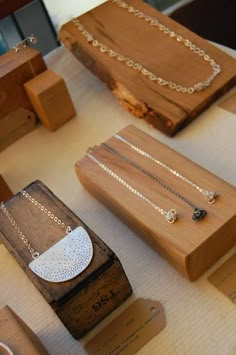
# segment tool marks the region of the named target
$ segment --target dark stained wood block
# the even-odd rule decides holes
[[[93,259],[87,268],[79,275],[72,280],[60,283],[54,283],[48,282],[36,276],[30,269],[28,265],[32,258],[27,249],[5,215],[0,210],[0,237],[3,243],[14,257],[57,314],[67,328],[76,339],[80,338],[90,330],[107,315],[124,301],[133,292],[120,262],[112,250],[87,226],[54,195],[43,183],[36,181],[24,189],[68,226],[69,224],[73,230],[76,226],[83,226],[88,233],[92,241],[94,250]],[[5,205],[34,248],[41,254],[63,237],[65,233],[56,223],[52,221],[36,207],[23,197],[20,192],[11,199],[7,201]]]
[[[25,47],[17,52],[11,50],[0,57],[0,137],[0,151],[4,149],[21,137],[35,128],[36,124],[36,116],[31,103],[24,89],[24,83],[46,70],[46,66],[44,61],[40,52],[29,47]]]
[[[3,201],[5,201],[11,197],[12,197],[13,194],[9,187],[1,175],[0,176],[0,202]]]
[[[145,120],[156,128],[171,136],[188,124],[213,102],[236,84],[236,63],[234,59],[202,38],[146,4],[140,0],[127,0],[127,3],[140,10],[145,14],[155,18],[161,23],[202,49],[221,66],[222,71],[206,90],[191,94],[178,92],[159,85],[146,78],[136,70],[131,69],[125,64],[111,57],[89,43],[75,25],[71,21],[63,25],[59,33],[59,38],[86,67],[105,82],[124,107],[137,117]],[[128,57],[141,64],[156,75],[173,82],[186,86],[191,86],[207,79],[212,73],[212,68],[203,58],[195,54],[183,45],[152,26],[112,2],[108,1],[78,18],[92,36],[111,49]]]
[[[133,144],[180,173],[208,191],[215,191],[220,194],[214,204],[208,204],[203,195],[191,186],[152,161],[134,151],[126,144],[113,137],[106,142],[120,153],[163,181],[174,190],[189,200],[196,206],[207,210],[207,216],[199,222],[192,221],[193,208],[184,202],[175,195],[117,156],[112,153],[103,145],[93,148],[92,153],[95,157],[128,183],[154,203],[168,211],[172,209],[176,209],[178,217],[177,221],[172,224],[167,223],[164,216],[159,213],[147,203],[129,190],[86,156],[77,162],[76,171],[79,178],[84,187],[119,216],[161,255],[189,280],[194,281],[206,270],[231,248],[235,245],[236,239],[235,229],[236,225],[236,189],[232,186],[183,156],[133,126],[129,126],[118,133]]]

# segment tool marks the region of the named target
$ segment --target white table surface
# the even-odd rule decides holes
[[[236,355],[236,317],[235,306],[207,281],[207,276],[227,259],[236,251],[236,246],[222,258],[196,282],[192,283],[186,280],[105,207],[92,197],[80,184],[74,171],[74,165],[85,153],[88,147],[101,143],[115,133],[129,124],[135,125],[235,186],[236,180],[235,156],[236,150],[236,115],[219,108],[216,102],[192,123],[173,138],[168,138],[141,120],[135,118],[123,109],[105,86],[76,60],[68,50],[60,48],[47,57],[48,67],[54,70],[64,77],[78,113],[76,117],[53,134],[41,126],[0,153],[0,172],[15,193],[35,179],[40,179],[110,246],[120,259],[127,274],[135,295],[109,316],[84,338],[80,341],[75,341],[46,302],[3,245],[0,245],[0,306],[8,304],[22,317],[35,332],[52,355],[65,355],[84,354],[83,343],[123,310],[136,297],[150,298],[161,301],[165,309],[167,320],[167,327],[142,349],[138,354],[157,355],[188,354],[195,355]],[[227,51],[236,57],[236,51]],[[225,96],[232,94],[234,89]]]

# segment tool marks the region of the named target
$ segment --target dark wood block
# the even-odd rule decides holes
[[[131,287],[120,262],[112,250],[87,226],[54,195],[42,182],[36,181],[24,189],[68,226],[69,224],[73,230],[76,226],[83,226],[88,233],[93,243],[94,253],[92,261],[86,269],[79,275],[72,280],[60,283],[52,283],[44,280],[36,276],[30,269],[28,265],[32,258],[27,249],[5,215],[0,210],[0,237],[2,241],[32,281],[55,311],[67,328],[76,339],[80,338],[90,330],[107,315],[124,301],[132,292]],[[52,221],[36,207],[23,197],[21,193],[18,193],[5,204],[11,214],[19,225],[33,247],[41,254],[62,238],[66,234],[56,223]]]
[[[0,202],[3,201],[5,201],[11,197],[12,197],[13,194],[9,187],[1,175],[0,176]]]
[[[140,155],[124,143],[113,137],[106,142],[120,153],[163,181],[175,191],[191,201],[194,205],[207,211],[207,216],[199,222],[192,221],[193,208],[152,180],[132,166],[109,151],[102,145],[94,148],[91,153],[100,161],[106,165],[133,187],[153,202],[166,210],[176,209],[178,218],[174,224],[168,224],[164,217],[142,199],[127,189],[119,182],[102,169],[87,156],[77,162],[76,171],[79,178],[84,187],[119,216],[160,254],[188,279],[194,281],[233,246],[235,245],[236,239],[235,229],[236,225],[236,189],[232,186],[183,156],[133,126],[129,126],[118,133],[133,144],[150,154],[207,190],[219,193],[216,202],[212,204],[208,204],[203,195],[191,186],[152,161]]]
[[[201,48],[222,67],[222,71],[206,90],[191,94],[181,93],[159,85],[146,78],[136,70],[131,69],[125,64],[109,56],[90,44],[71,21],[63,25],[59,33],[59,38],[86,67],[105,82],[124,107],[137,117],[145,120],[156,128],[171,136],[188,124],[213,102],[236,84],[236,62],[233,58],[192,32],[146,4],[140,0],[127,0],[127,3],[140,10],[145,14],[154,17],[161,23]],[[109,48],[128,57],[141,64],[156,75],[168,80],[186,86],[191,86],[208,78],[212,73],[212,68],[203,58],[197,55],[178,42],[152,26],[109,1],[79,17],[80,21],[94,37]]]

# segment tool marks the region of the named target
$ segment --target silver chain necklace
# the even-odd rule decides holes
[[[177,171],[173,169],[169,166],[161,161],[155,158],[148,153],[139,148],[118,134],[114,135],[114,137],[120,141],[126,144],[132,149],[141,155],[149,159],[158,165],[162,167],[178,178],[182,180],[194,188],[202,194],[208,202],[210,204],[214,204],[215,200],[218,195],[216,192],[206,190],[201,187],[186,177],[182,175]]]
[[[190,201],[185,197],[176,191],[159,178],[158,178],[142,167],[128,158],[106,143],[102,143],[102,145],[106,147],[110,152],[116,155],[124,161],[126,162],[141,172],[153,181],[157,183],[170,192],[176,196],[192,208],[193,208],[193,213],[192,217],[193,221],[199,221],[204,218],[207,214],[207,211],[203,209],[197,207]]]
[[[155,210],[165,217],[166,221],[171,224],[175,222],[177,218],[176,210],[172,209],[168,211],[164,209],[157,205],[140,192],[128,183],[111,169],[100,161],[94,156],[90,153],[86,153],[86,156],[89,158],[103,170],[113,178],[116,180],[123,186],[135,195],[144,201]]]
[[[30,269],[37,275],[46,281],[55,282],[62,282],[70,280],[80,274],[89,264],[92,259],[93,253],[93,248],[91,240],[88,234],[83,227],[78,227],[73,230],[63,222],[48,209],[24,190],[21,191],[22,196],[32,203],[36,207],[50,219],[53,221],[66,231],[66,236],[43,253],[41,254],[34,249],[17,223],[2,201],[1,204],[1,209],[16,231],[20,239],[28,249],[33,259],[29,264]]]
[[[214,79],[221,71],[221,67],[202,49],[191,42],[190,40],[183,37],[162,24],[155,18],[149,16],[129,5],[125,2],[121,0],[109,0],[113,3],[126,10],[131,14],[140,19],[142,19],[151,26],[157,29],[174,40],[185,46],[185,47],[208,63],[212,69],[211,75],[203,81],[188,87],[168,80],[156,75],[147,69],[146,67],[127,56],[113,50],[101,42],[94,38],[93,34],[88,31],[77,18],[72,21],[77,28],[91,45],[98,48],[103,53],[121,62],[123,62],[129,67],[137,71],[150,80],[158,84],[169,88],[178,92],[187,93],[191,94],[197,91],[202,91],[209,87]]]

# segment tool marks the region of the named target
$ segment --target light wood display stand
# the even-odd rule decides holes
[[[7,345],[16,355],[49,355],[45,348],[33,332],[21,318],[8,306],[4,306],[4,307],[0,309],[0,341]],[[2,355],[6,354],[4,351]]]
[[[71,21],[63,25],[59,33],[59,39],[84,65],[105,82],[124,107],[137,117],[145,120],[168,135],[173,135],[188,124],[213,102],[233,86],[236,82],[236,64],[234,59],[195,34],[140,0],[127,0],[128,4],[148,15],[155,18],[161,23],[202,49],[221,66],[222,71],[206,90],[192,94],[181,93],[159,85],[146,78],[137,71],[130,68],[125,64],[111,57],[89,43],[75,25]],[[130,58],[139,63],[156,75],[173,82],[186,86],[191,86],[207,79],[212,74],[212,68],[203,58],[195,54],[180,43],[139,18],[109,1],[108,1],[78,18],[89,33],[97,40],[113,50]]]
[[[28,250],[22,242],[6,216],[2,212],[0,215],[0,237],[2,242],[8,249],[46,300],[52,307],[67,328],[76,339],[80,338],[90,330],[106,316],[123,302],[132,292],[131,286],[117,257],[103,242],[103,241],[76,216],[44,185],[38,181],[29,185],[25,190],[49,210],[53,211],[54,215],[61,219],[66,225],[70,225],[72,229],[78,226],[83,226],[87,231],[93,243],[94,253],[92,261],[89,265],[81,274],[69,281],[58,283],[52,283],[44,280],[34,274],[30,269],[28,265],[32,258]],[[50,220],[36,207],[32,205],[19,193],[12,198],[5,205],[17,223],[22,229],[32,246],[41,254],[58,241],[65,236],[65,231],[60,228],[56,223]]]
[[[93,149],[91,154],[111,169],[133,187],[159,206],[168,210],[173,208],[177,210],[178,220],[173,224],[167,223],[166,219],[144,201],[126,188],[86,156],[76,164],[76,171],[83,186],[116,213],[179,271],[193,282],[235,244],[236,215],[235,211],[236,199],[236,192],[235,188],[194,163],[133,126],[129,126],[123,130],[119,134],[133,144],[169,166],[207,190],[216,191],[219,195],[214,204],[208,204],[203,195],[191,186],[155,163],[137,153],[125,144],[113,137],[106,142],[123,155],[140,165],[145,169],[153,174],[198,206],[207,210],[207,217],[197,222],[192,221],[193,209],[168,191],[132,166],[109,151],[102,145]]]

